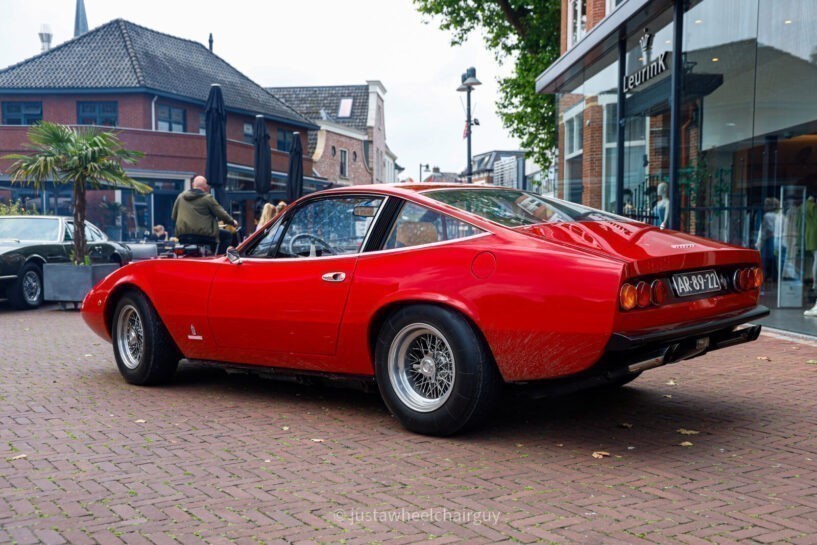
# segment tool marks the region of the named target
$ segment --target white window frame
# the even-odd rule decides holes
[[[348,179],[349,177],[348,161],[349,155],[348,150],[344,148],[338,148],[339,156],[339,175],[341,178]]]
[[[583,38],[587,31],[587,0],[568,0],[567,11],[567,45],[568,49],[572,47]]]
[[[623,2],[623,0],[607,0],[606,4],[606,15],[610,14],[618,8]]]

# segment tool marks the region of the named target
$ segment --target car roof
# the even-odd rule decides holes
[[[477,191],[483,189],[493,189],[514,190],[514,188],[509,188],[504,186],[484,184],[466,184],[450,183],[446,184],[426,183],[418,183],[377,184],[356,185],[340,187],[322,191],[321,193],[335,192],[350,193],[370,192],[397,195],[403,195],[415,193],[420,193],[428,190],[443,189],[448,189],[471,190]]]
[[[66,216],[44,215],[7,215],[1,217],[6,218],[23,218],[46,219],[59,219],[68,220],[73,219]]]

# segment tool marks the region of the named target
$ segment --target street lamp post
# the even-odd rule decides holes
[[[465,92],[467,97],[466,104],[466,127],[465,129],[467,141],[467,182],[472,184],[472,158],[471,135],[471,128],[473,124],[471,117],[471,93],[474,87],[482,84],[476,77],[476,71],[474,67],[469,67],[461,77],[461,85],[456,89],[460,92]]]
[[[424,172],[428,173],[429,171],[429,164],[425,164],[421,163],[419,165],[419,173],[418,182],[422,182],[423,181],[422,177],[422,173]]]

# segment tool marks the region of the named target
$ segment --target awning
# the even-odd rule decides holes
[[[608,51],[616,45],[622,33],[626,35],[638,31],[643,24],[671,5],[672,0],[626,0],[609,15],[589,31],[579,42],[545,70],[536,80],[536,92],[548,94],[557,92],[563,84],[597,61]]]

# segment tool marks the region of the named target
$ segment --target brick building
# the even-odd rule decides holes
[[[527,189],[525,182],[525,154],[521,151],[511,151],[493,150],[472,156],[472,183],[480,183],[502,185],[519,189]],[[462,181],[467,180],[467,169],[459,174]]]
[[[558,118],[558,194],[567,199],[657,224],[659,211],[667,210],[668,227],[741,246],[760,248],[767,280],[762,303],[774,309],[767,324],[816,335],[817,261],[817,106],[817,3],[793,0],[563,0],[561,28],[562,56],[537,77],[536,92],[556,94]],[[663,192],[669,200],[667,208],[655,206]]]
[[[389,148],[386,141],[384,98],[387,91],[380,81],[368,81],[366,85],[299,87],[272,87],[267,89],[320,127],[317,131],[309,131],[309,150],[313,159],[316,173],[339,185],[348,185],[378,183],[396,183],[400,168],[396,163],[396,156]]]
[[[144,197],[124,191],[98,191],[89,193],[89,219],[104,226],[110,220],[96,203],[118,201],[129,211],[124,216],[125,238],[138,238],[156,222],[171,227],[170,212],[175,196],[186,187],[196,173],[204,173],[206,150],[203,107],[212,83],[221,84],[226,105],[228,150],[227,202],[221,203],[248,228],[253,224],[256,198],[253,167],[253,125],[256,114],[264,115],[271,137],[273,186],[272,199],[284,198],[289,144],[297,131],[306,147],[308,131],[318,129],[316,125],[224,61],[204,45],[165,34],[122,20],[114,20],[34,57],[0,71],[0,105],[3,114],[0,129],[0,155],[23,152],[27,126],[41,120],[73,125],[115,126],[127,148],[145,152],[144,158],[127,169],[131,176],[152,185],[154,192]],[[8,176],[1,173],[10,162],[0,160],[0,200],[25,199],[45,213],[70,214],[70,190],[47,187],[41,195],[24,186],[10,185]],[[307,155],[303,161],[306,190],[329,185],[313,176],[313,159]]]

